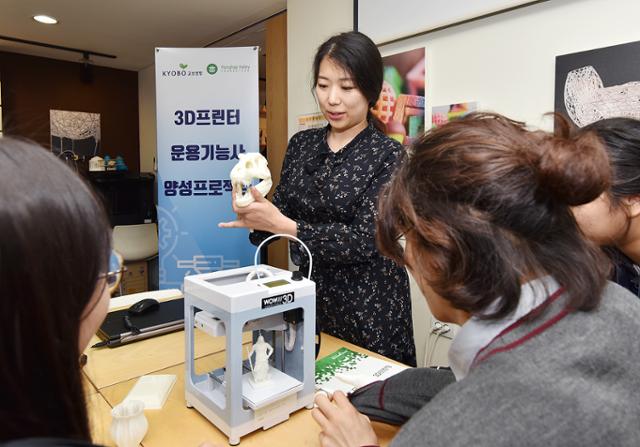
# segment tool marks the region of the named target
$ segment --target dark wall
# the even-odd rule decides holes
[[[101,155],[108,154],[112,157],[122,155],[131,172],[139,172],[138,79],[138,72],[92,66],[92,81],[82,80],[83,64],[5,52],[0,52],[0,78],[2,85],[3,131],[7,135],[17,135],[29,138],[48,148],[50,144],[49,110],[53,109],[96,113],[100,113],[101,129]]]

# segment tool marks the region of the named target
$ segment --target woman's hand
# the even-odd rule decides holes
[[[347,447],[370,446],[378,445],[378,440],[368,417],[358,412],[343,393],[338,391],[334,393],[332,402],[326,395],[320,393],[315,397],[316,408],[312,410],[312,416],[322,429],[319,438],[322,447]]]
[[[274,233],[283,233],[295,236],[297,235],[297,227],[296,222],[282,214],[278,208],[265,198],[254,187],[250,187],[250,191],[255,201],[244,207],[237,207],[235,199],[235,189],[232,193],[232,207],[237,216],[237,220],[229,222],[222,222],[217,225],[221,228],[247,228]]]

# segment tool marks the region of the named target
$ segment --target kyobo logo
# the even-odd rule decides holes
[[[218,68],[216,64],[210,63],[212,64],[207,65],[206,71],[211,75],[217,74]]]
[[[162,76],[169,77],[183,77],[200,76],[204,75],[202,71],[192,70],[187,70],[189,65],[184,63],[179,64],[179,69],[169,70],[162,70]]]

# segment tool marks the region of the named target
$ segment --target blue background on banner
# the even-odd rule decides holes
[[[238,161],[234,154],[234,144],[237,154],[241,144],[246,153],[257,152],[259,145],[258,104],[258,48],[204,48],[192,49],[156,48],[156,99],[157,121],[158,199],[160,288],[182,288],[184,275],[202,273],[252,264],[255,248],[248,242],[248,229],[220,229],[217,222],[235,220],[235,215],[232,211],[229,172]]]

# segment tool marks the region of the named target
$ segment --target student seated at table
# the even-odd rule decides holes
[[[13,446],[52,445],[92,445],[80,361],[81,354],[105,316],[108,308],[108,262],[110,251],[110,228],[102,207],[82,180],[48,151],[33,144],[4,137],[0,139],[0,365],[0,444]]]
[[[607,281],[608,264],[598,247],[581,236],[570,208],[596,199],[608,187],[609,167],[606,153],[595,135],[587,133],[573,139],[528,130],[521,124],[495,114],[474,114],[429,132],[416,142],[381,197],[377,237],[383,253],[410,268],[437,319],[462,325],[450,349],[450,362],[457,381],[445,386],[404,425],[393,441],[392,446],[444,445],[448,446],[583,445],[639,446],[640,388],[638,329],[640,302],[621,286]],[[367,418],[356,410],[344,395],[336,392],[332,400],[318,395],[313,416],[321,427],[320,442],[323,446],[354,446],[377,445],[376,436]],[[406,384],[408,397],[417,392],[413,384]],[[402,235],[407,240],[404,250],[399,240]]]
[[[595,132],[605,145],[612,170],[611,186],[595,200],[585,205],[572,209],[577,221],[584,234],[598,244],[604,246],[606,252],[615,266],[610,279],[627,288],[636,296],[640,296],[640,121],[629,118],[612,118],[599,121],[580,129],[577,133]]]

